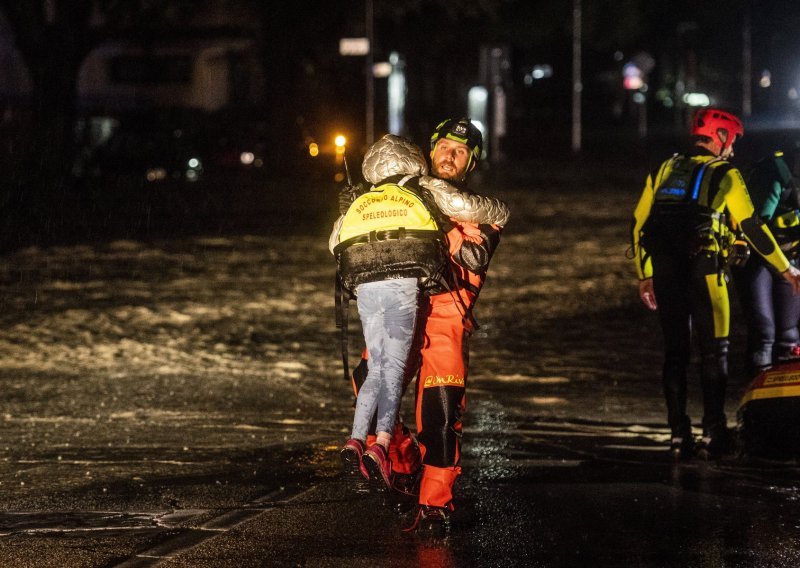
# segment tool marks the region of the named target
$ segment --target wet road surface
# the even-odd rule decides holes
[[[3,257],[0,362],[2,414],[0,477],[0,566],[724,566],[800,566],[800,469],[795,462],[759,462],[729,457],[718,463],[668,461],[664,448],[668,435],[659,385],[660,345],[655,318],[638,304],[624,235],[639,186],[616,183],[590,189],[576,173],[574,178],[503,187],[494,194],[509,201],[515,214],[499,249],[476,313],[481,326],[473,338],[463,459],[451,534],[442,540],[400,533],[407,520],[375,496],[356,493],[341,475],[337,454],[352,421],[352,397],[340,374],[337,337],[333,324],[332,260],[326,249],[327,220],[284,235],[247,233],[25,249]],[[728,403],[730,425],[746,379],[734,371]],[[698,387],[690,391],[692,418],[699,420]],[[354,358],[360,342],[355,328],[350,341]]]

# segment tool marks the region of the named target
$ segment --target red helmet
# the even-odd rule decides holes
[[[741,120],[733,114],[723,110],[714,108],[706,108],[698,110],[693,119],[691,130],[692,136],[704,136],[712,139],[719,143],[723,151],[733,144],[737,138],[743,136],[744,132],[743,126]],[[719,135],[719,131],[725,131],[726,135],[724,141]]]

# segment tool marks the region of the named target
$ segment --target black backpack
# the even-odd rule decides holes
[[[649,255],[691,256],[705,249],[715,238],[714,221],[721,219],[722,215],[708,207],[699,204],[698,199],[704,174],[709,165],[717,160],[697,164],[682,156],[675,156],[672,160],[672,169],[655,191],[656,197],[648,217],[641,230],[639,241]]]

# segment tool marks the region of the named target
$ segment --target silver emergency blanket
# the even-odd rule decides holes
[[[428,175],[428,168],[426,160],[420,148],[409,140],[395,135],[387,134],[372,145],[367,152],[362,163],[362,172],[365,179],[372,184],[376,184],[392,176],[399,174],[417,176]]]
[[[505,226],[510,213],[507,205],[500,200],[486,197],[460,190],[443,180],[429,176],[427,163],[423,152],[417,145],[406,139],[395,135],[387,134],[371,146],[365,156],[362,165],[363,176],[370,184],[377,184],[389,177],[400,174],[414,176],[420,176],[419,183],[431,193],[437,206],[443,214],[459,222]],[[335,223],[329,239],[329,249],[332,253],[337,241],[343,218],[339,217]]]
[[[507,223],[510,213],[507,205],[498,199],[486,197],[460,190],[443,180],[429,176],[426,160],[420,148],[408,140],[394,135],[386,135],[371,146],[365,156],[362,166],[362,173],[368,182],[375,184],[391,176],[399,174],[421,176],[419,181],[420,185],[430,191],[441,212],[457,221],[481,224],[494,224],[502,227]]]

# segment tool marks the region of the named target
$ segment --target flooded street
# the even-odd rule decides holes
[[[475,313],[480,327],[472,338],[463,459],[451,536],[439,541],[399,533],[403,519],[374,496],[356,494],[340,473],[338,449],[349,434],[353,397],[341,374],[333,301],[334,261],[327,248],[330,211],[288,223],[283,231],[226,230],[210,235],[112,240],[90,244],[21,249],[3,256],[0,266],[0,397],[2,413],[0,477],[0,565],[17,566],[608,566],[800,566],[800,468],[797,464],[724,458],[720,463],[672,463],[665,454],[668,435],[660,384],[661,342],[656,317],[639,304],[632,263],[626,257],[628,226],[639,188],[635,181],[610,179],[600,185],[578,174],[505,181],[490,193],[509,202],[512,213]],[[735,426],[736,405],[747,383],[740,366],[741,332],[733,334],[732,376],[727,406],[729,425]],[[700,422],[700,391],[695,376],[690,388],[690,416]],[[353,361],[360,347],[360,328],[353,324],[350,345]],[[411,417],[411,396],[404,400],[404,415]]]

